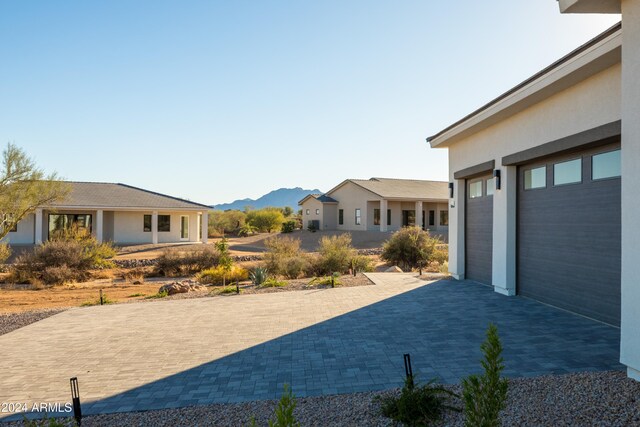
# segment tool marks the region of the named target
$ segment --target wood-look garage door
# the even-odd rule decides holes
[[[620,323],[621,216],[620,149],[618,144],[562,156],[519,167],[518,176],[517,291],[521,295],[615,325]]]
[[[465,243],[465,278],[471,280],[486,284],[492,284],[492,262],[493,210],[493,195],[494,187],[492,175],[485,176],[466,180]]]

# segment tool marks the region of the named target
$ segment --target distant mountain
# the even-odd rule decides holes
[[[297,212],[297,203],[309,194],[314,193],[322,193],[319,189],[310,190],[306,190],[299,187],[295,188],[282,188],[270,192],[255,200],[249,198],[237,200],[233,202],[224,204],[217,204],[213,207],[217,210],[227,210],[231,209],[244,210],[245,207],[249,206],[255,209],[258,209],[266,207],[281,207],[290,206]]]

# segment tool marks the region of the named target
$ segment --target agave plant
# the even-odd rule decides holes
[[[250,278],[253,284],[257,285],[258,286],[262,285],[267,279],[268,277],[268,271],[266,268],[262,267],[256,267],[250,274]]]

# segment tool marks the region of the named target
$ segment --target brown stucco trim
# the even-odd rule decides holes
[[[562,153],[568,153],[572,151],[604,145],[614,142],[620,139],[621,131],[621,121],[618,120],[572,135],[503,157],[502,162],[502,166],[518,165],[549,156]]]
[[[495,161],[491,160],[471,167],[460,170],[454,173],[454,179],[466,179],[481,175],[491,171],[495,168]]]

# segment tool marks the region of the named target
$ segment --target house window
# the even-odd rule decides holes
[[[355,225],[361,225],[361,210],[360,208],[356,208],[355,211]]]
[[[390,226],[391,224],[391,209],[387,209],[387,225]]]
[[[469,197],[470,199],[482,197],[483,193],[483,183],[482,179],[477,181],[471,182],[469,185]]]
[[[448,226],[448,211],[440,211],[440,225],[443,226]]]
[[[402,219],[402,223],[403,227],[411,226],[415,226],[416,224],[415,219],[415,210],[403,210],[402,213],[403,218]]]
[[[318,215],[320,214],[320,209],[316,209],[316,213],[315,211],[316,215]]]
[[[582,182],[582,160],[581,158],[554,164],[553,168],[554,176],[554,186],[566,184],[577,183]]]
[[[435,210],[429,210],[429,216],[428,225],[431,226],[435,226]]]
[[[170,232],[170,215],[158,215],[158,231],[161,232]]]
[[[49,214],[48,219],[48,223],[49,239],[64,236],[69,230],[82,234],[91,234],[92,230],[92,214]]]
[[[152,230],[152,215],[144,215],[143,224],[143,231],[146,232],[151,232]]]
[[[542,166],[537,168],[526,170],[524,172],[524,190],[542,188],[546,187],[546,166]]]
[[[343,209],[339,209],[338,214],[338,221],[339,225],[343,225],[344,223],[344,211]]]
[[[608,152],[592,156],[592,179],[595,180],[618,177],[621,177],[621,151],[619,150]]]
[[[310,215],[310,210],[308,209],[306,209],[306,215]]]
[[[374,209],[374,225],[380,225],[380,209]]]
[[[486,180],[486,192],[487,196],[493,195],[495,190],[495,178],[490,178]]]

